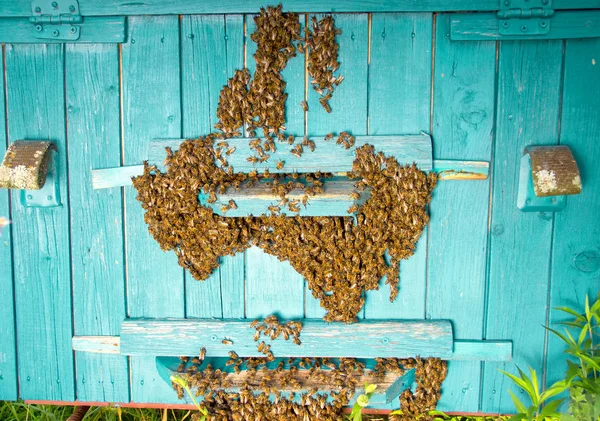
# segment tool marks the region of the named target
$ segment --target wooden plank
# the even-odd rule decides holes
[[[460,340],[454,342],[452,355],[446,359],[454,361],[510,361],[512,357],[512,342],[508,341],[488,341]],[[78,352],[116,354],[120,353],[120,336],[77,336],[73,338],[73,349]]]
[[[179,22],[176,16],[162,17],[134,17],[129,19],[129,42],[122,47],[124,165],[136,164],[146,155],[149,142],[156,137],[181,137],[181,116],[179,67]],[[183,270],[179,267],[175,254],[163,252],[148,232],[148,228],[143,219],[143,211],[136,199],[136,191],[128,188],[125,192],[126,248],[128,284],[127,294],[128,314],[133,317],[184,317],[184,295]],[[140,357],[131,359],[131,399],[135,402],[163,402],[170,386],[164,384],[159,378],[152,359]]]
[[[243,16],[203,15],[205,16],[183,16],[181,23],[181,60],[183,127],[183,137],[194,138],[212,132],[217,121],[216,113],[220,91],[234,73],[235,69],[243,67],[244,30],[243,23]],[[244,301],[244,252],[233,256],[225,256],[220,259],[221,266],[205,281],[196,281],[186,271],[186,317],[243,317]],[[166,153],[163,147],[160,156],[155,162],[162,162]]]
[[[434,192],[430,209],[431,217],[429,230],[427,316],[433,318],[447,318],[453,321],[456,330],[455,339],[480,339],[483,331],[488,233],[489,180],[474,183],[461,181],[452,183],[439,183]],[[447,35],[452,15],[438,15],[436,19],[434,86],[433,130],[437,139],[444,139],[434,143],[434,155],[457,159],[461,158],[490,160],[493,138],[496,59],[496,42],[452,42]],[[450,364],[439,408],[444,411],[477,412],[479,405],[481,366],[478,362],[458,362]]]
[[[493,171],[492,212],[490,224],[489,281],[486,326],[483,339],[512,339],[514,346],[514,363],[522,368],[530,366],[542,374],[545,331],[540,326],[546,323],[550,256],[553,215],[544,213],[523,213],[516,206],[520,161],[523,148],[530,145],[549,144],[558,142],[558,124],[562,54],[562,42],[552,41],[501,43],[499,54],[497,120]],[[514,408],[506,386],[519,393],[498,369],[515,372],[514,364],[485,363],[481,407],[483,412],[504,413],[511,412]]]
[[[432,15],[428,13],[419,14],[373,14],[371,26],[371,54],[369,74],[369,135],[390,135],[400,133],[415,133],[430,130],[430,117],[432,41]],[[366,297],[365,314],[367,318],[425,318],[426,264],[428,230],[425,228],[417,245],[414,255],[407,260],[400,263],[400,276],[399,295],[392,304],[389,299],[389,289],[381,279],[379,291],[369,292]]]
[[[132,185],[132,177],[143,175],[144,168],[143,165],[131,165],[129,166],[125,166],[93,170],[92,171],[92,185],[94,189],[102,189],[107,188],[128,186]]]
[[[12,194],[13,264],[15,283],[17,334],[17,347],[19,358],[20,398],[27,399],[71,400],[75,399],[73,354],[71,347],[72,328],[71,285],[71,273],[69,255],[69,202],[67,190],[68,182],[65,127],[64,82],[64,58],[63,47],[58,45],[5,45],[9,141],[24,139],[53,140],[58,148],[61,207],[47,208],[25,208],[21,203],[19,194]]]
[[[119,66],[118,48],[113,45],[81,45],[71,44],[66,46],[66,63],[67,127],[69,138],[69,153],[71,220],[71,256],[73,275],[74,330],[76,335],[118,335],[121,321],[125,318],[125,270],[123,237],[122,196],[120,191],[98,192],[93,190],[90,182],[91,168],[117,165],[121,162],[119,96]],[[76,354],[77,384],[77,400],[83,401],[129,402],[129,375],[127,358],[119,356],[106,356]]]
[[[273,342],[272,349],[274,354],[281,357],[301,356],[314,357],[347,357],[362,358],[385,357],[414,357],[414,356],[447,358],[452,355],[452,328],[449,321],[368,321],[352,324],[330,324],[320,320],[306,320],[302,321],[303,327],[300,337],[301,345],[297,345],[292,341],[281,340]],[[127,355],[146,355],[167,356],[196,355],[201,347],[205,347],[208,355],[215,357],[225,357],[233,348],[241,357],[253,357],[264,356],[257,349],[257,343],[252,339],[255,331],[246,320],[219,320],[215,319],[177,320],[140,320],[130,319],[124,321],[121,328],[121,353]],[[222,343],[227,338],[232,344]]]
[[[600,106],[600,79],[598,75],[600,63],[600,39],[592,40],[568,40],[566,45],[560,143],[569,146],[578,164],[583,185],[582,193],[568,198],[566,208],[555,215],[555,227],[553,239],[553,259],[551,265],[551,286],[550,307],[567,306],[583,313],[585,308],[585,295],[588,294],[591,302],[597,297],[600,272],[600,220],[598,216],[598,203],[600,203],[600,174],[597,170],[597,164],[600,159],[600,151],[597,146],[600,139],[600,124],[597,113]],[[548,385],[563,378],[566,367],[563,342],[550,333],[547,348],[546,378]],[[549,319],[550,326],[562,330],[556,323],[573,318],[563,313],[552,309]]]
[[[79,0],[81,15],[86,16],[121,15],[184,14],[257,13],[261,7],[265,7],[265,2],[261,0],[230,0],[219,2],[200,2],[196,0],[180,0],[176,2],[166,2],[162,0],[147,0],[143,2],[131,2],[127,0]],[[418,12],[471,11],[491,11],[498,10],[499,4],[498,0],[388,0],[384,2],[377,0],[344,0],[333,3],[326,0],[288,0],[284,6],[284,10],[303,12]],[[27,17],[31,15],[31,6],[29,0],[0,0],[0,16],[18,16]],[[554,0],[551,5],[555,9],[583,9],[600,8],[600,2],[596,0]]]
[[[304,284],[302,276],[294,270],[288,261],[280,261],[274,256],[266,254],[262,249],[252,246],[246,252],[245,278],[245,317],[263,317],[276,313],[283,317],[293,318],[303,316],[304,310]],[[300,138],[305,134],[305,115],[299,103],[305,98],[305,88],[304,55],[298,54],[296,58],[291,59],[281,74],[286,84],[285,91],[288,95],[286,106],[286,132]],[[249,39],[256,27],[253,16],[246,15],[246,65],[253,76],[256,68],[256,62],[253,56],[258,45]],[[239,159],[235,164],[235,170],[249,172],[254,168],[245,159],[251,155],[247,141],[240,141],[240,150],[233,153],[232,160]],[[278,153],[290,155],[287,147],[280,145],[279,150],[271,158],[272,167],[276,165],[277,159],[286,160],[290,165],[294,161],[290,158],[277,158]],[[300,15],[299,20],[303,29],[306,18],[305,15]],[[262,130],[258,130],[257,135],[261,135]],[[293,157],[297,163],[299,158]]]
[[[350,15],[334,14],[335,25],[343,32],[336,37],[339,45],[339,53],[338,60],[341,64],[337,74],[344,76],[344,80],[335,90],[329,103],[333,112],[327,113],[319,103],[319,94],[312,89],[312,84],[308,85],[307,99],[309,106],[309,111],[307,115],[307,136],[312,137],[320,137],[329,133],[337,134],[343,131],[347,131],[357,138],[367,135],[367,93],[369,34],[368,14],[362,14]],[[315,318],[325,316],[325,311],[320,305],[320,301],[314,298],[310,290],[306,287],[305,296],[305,317]],[[332,157],[336,159],[344,154],[344,149],[330,140]],[[324,146],[322,141],[317,143],[316,153]],[[391,139],[388,145],[393,148],[395,142]],[[317,19],[321,19],[323,15],[316,15]],[[359,318],[363,315],[361,311]]]
[[[73,350],[79,353],[109,354],[120,354],[120,336],[74,336],[72,342]]]
[[[323,182],[323,192],[311,197],[305,207],[299,202],[299,212],[291,212],[287,206],[280,206],[280,214],[290,216],[349,216],[348,209],[355,204],[362,205],[370,195],[370,191],[360,192],[355,188],[356,180],[350,180],[346,178],[337,177]],[[199,193],[200,203],[213,209],[214,213],[230,217],[243,217],[252,215],[257,216],[271,213],[268,208],[272,206],[277,206],[281,199],[280,195],[272,193],[272,186],[266,186],[267,182],[260,182],[248,188],[243,188],[237,191],[230,189],[217,197],[217,201],[213,203],[208,203],[209,194]],[[285,196],[291,201],[296,200],[301,201],[305,194],[303,189],[293,189]],[[228,206],[230,199],[234,201],[237,207],[236,209],[229,209],[224,213],[221,206]],[[360,198],[355,200],[348,195],[352,192],[361,194]]]
[[[480,374],[476,368],[480,363],[460,363],[457,361],[503,361],[507,362],[512,360],[512,342],[508,341],[488,341],[466,340],[458,340],[454,342],[453,356],[450,359],[458,362],[449,364],[450,366],[463,368],[462,373],[463,377],[469,375],[471,370],[476,370],[475,374],[478,378]],[[452,393],[453,387],[452,382],[446,382],[451,379],[447,376],[444,382],[444,387],[445,393],[454,395],[456,398],[456,393]],[[474,395],[478,398],[477,388]],[[456,408],[463,408],[459,405],[455,405]],[[459,371],[455,367],[454,371]],[[473,384],[471,388],[476,387]],[[441,400],[438,406],[442,404]]]
[[[15,401],[18,397],[17,363],[14,308],[14,304],[12,236],[11,226],[0,227],[0,266],[2,270],[0,274],[0,320],[4,321],[0,325],[0,400]],[[6,116],[5,101],[0,101],[0,156],[4,157],[6,150]],[[9,189],[0,189],[0,217],[10,220],[11,215]],[[5,99],[5,88],[4,81],[0,84],[0,96]]]
[[[0,18],[0,42],[9,43],[45,44],[60,43],[121,43],[125,41],[126,37],[126,28],[125,17],[94,17],[92,18],[85,18],[84,23],[76,26],[80,26],[80,38],[75,41],[69,41],[49,39],[39,39],[34,36],[36,34],[34,25],[30,22],[28,18]]]
[[[525,32],[515,35],[506,35],[500,34],[499,29],[501,22],[494,13],[468,14],[456,14],[452,16],[450,32],[452,40],[457,41],[490,40],[537,40],[581,38],[600,37],[600,11],[570,11],[566,12],[558,12],[548,19],[549,25],[549,33],[536,35]]]

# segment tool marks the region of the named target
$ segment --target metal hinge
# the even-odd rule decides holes
[[[501,0],[500,10],[497,13],[497,17],[500,21],[499,28],[500,35],[544,35],[550,33],[550,18],[554,15],[554,11],[551,6],[551,0]]]
[[[78,0],[32,0],[31,5],[32,15],[29,19],[33,25],[34,37],[40,39],[65,40],[69,41],[78,40],[80,36],[80,26],[75,24],[80,23],[84,20],[80,14]]]

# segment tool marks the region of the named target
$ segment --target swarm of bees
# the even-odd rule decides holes
[[[208,420],[291,420],[338,420],[343,418],[343,408],[348,405],[355,393],[366,383],[385,385],[414,367],[417,385],[414,393],[408,388],[400,395],[400,404],[403,414],[397,420],[413,420],[434,409],[440,396],[441,385],[447,373],[447,366],[445,362],[435,358],[419,359],[376,358],[376,367],[368,370],[365,363],[351,358],[332,359],[328,358],[288,358],[270,362],[267,358],[240,358],[235,351],[230,351],[226,367],[233,366],[233,370],[214,368],[210,363],[203,367],[204,358],[182,357],[182,366],[187,368],[180,371],[197,396],[203,396],[202,406],[208,411]],[[183,391],[179,385],[172,383],[179,396],[183,398]]]
[[[302,40],[297,14],[283,13],[280,7],[264,9],[255,18],[256,30],[251,37],[259,45],[255,57],[257,65],[253,81],[247,69],[237,71],[220,93],[217,132],[182,143],[176,153],[167,148],[166,174],[146,163],[143,175],[133,179],[149,230],[164,251],[175,250],[180,265],[188,270],[195,279],[206,280],[218,266],[220,257],[241,252],[254,245],[282,260],[287,260],[307,281],[313,295],[327,311],[325,321],[353,322],[364,303],[363,291],[379,289],[379,279],[385,276],[390,288],[390,299],[394,300],[398,292],[399,262],[413,254],[417,240],[429,219],[426,208],[437,180],[434,172],[427,175],[414,166],[401,166],[395,159],[376,152],[370,144],[358,148],[350,178],[356,180],[352,198],[357,199],[368,186],[371,190],[370,198],[363,204],[350,206],[348,217],[290,217],[280,214],[283,207],[297,215],[313,196],[324,192],[323,186],[332,175],[328,173],[298,174],[270,174],[268,170],[237,174],[227,161],[236,148],[227,143],[230,138],[240,136],[244,125],[249,136],[254,137],[258,127],[263,130],[266,138],[249,140],[253,155],[247,159],[258,164],[265,162],[276,149],[275,141],[286,143],[298,158],[316,149],[315,141],[305,136],[299,143],[293,135],[285,136],[285,83],[280,75],[287,62],[298,51],[310,50],[309,70],[320,91],[326,90],[328,99],[341,79],[332,75],[338,69],[336,36],[338,32],[330,16],[312,24]],[[228,190],[246,188],[264,179],[273,193],[280,197],[280,203],[269,205],[269,215],[229,218],[214,214],[211,208],[200,205],[197,195],[202,192],[210,204]],[[355,139],[349,132],[340,132],[336,143],[347,149],[354,146]],[[221,207],[222,214],[238,206],[233,200]],[[293,189],[300,189],[303,195],[292,198],[287,197]],[[286,163],[279,161],[277,168],[282,169]],[[334,134],[328,134],[323,141],[334,138]]]

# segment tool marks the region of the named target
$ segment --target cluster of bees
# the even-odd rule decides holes
[[[357,391],[366,383],[381,384],[387,375],[389,381],[411,369],[415,369],[416,387],[414,392],[408,389],[402,392],[399,401],[404,414],[396,417],[398,421],[413,420],[434,409],[440,396],[441,385],[447,373],[447,363],[438,359],[414,359],[376,358],[377,365],[372,369],[367,369],[365,363],[351,358],[332,359],[328,358],[293,358],[270,361],[266,358],[241,358],[232,350],[226,366],[234,366],[234,372],[225,369],[215,368],[209,363],[203,368],[204,356],[192,358],[182,357],[183,362],[179,370],[197,396],[203,396],[202,404],[208,412],[208,421],[275,420],[339,420],[343,418],[343,411]],[[183,389],[173,382],[179,396],[183,398]]]
[[[260,337],[261,333],[272,340],[274,340],[281,336],[287,341],[291,338],[296,345],[301,345],[300,336],[302,328],[302,323],[298,321],[289,321],[282,325],[278,320],[276,316],[272,315],[266,318],[261,322],[258,318],[251,323],[251,327],[255,328],[254,341],[258,341]]]

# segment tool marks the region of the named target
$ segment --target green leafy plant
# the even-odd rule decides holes
[[[377,386],[373,384],[365,384],[365,393],[358,396],[356,402],[353,407],[351,414],[347,418],[348,420],[355,421],[362,421],[362,411],[364,407],[368,406],[370,399],[376,390]]]
[[[450,416],[441,411],[429,411],[428,413],[419,415],[416,418],[417,420],[422,418],[426,416],[430,417],[434,417],[433,418],[429,418],[435,421],[452,421],[457,420],[460,418]],[[402,410],[397,410],[390,412],[390,415],[402,415],[404,414]]]
[[[172,382],[173,382],[183,388],[191,399],[194,404],[198,410],[202,415],[197,419],[200,421],[205,421],[208,415],[208,411],[204,407],[200,406],[191,391],[187,381],[184,377],[177,375],[172,375],[170,378]]]
[[[540,393],[536,371],[530,368],[528,376],[518,367],[519,376],[502,371],[507,376],[518,386],[526,392],[531,403],[528,407],[509,391],[517,412],[510,420],[519,420],[538,421],[550,419],[558,419],[568,421],[600,421],[600,349],[599,345],[600,309],[600,297],[591,307],[586,295],[584,314],[579,314],[574,310],[567,307],[559,307],[555,309],[574,317],[574,320],[558,323],[566,326],[563,334],[549,327],[546,328],[563,341],[567,346],[565,353],[576,361],[567,360],[568,369],[563,380],[558,381]],[[558,409],[564,398],[558,399],[557,396],[567,390],[569,391],[568,415],[559,413]]]

